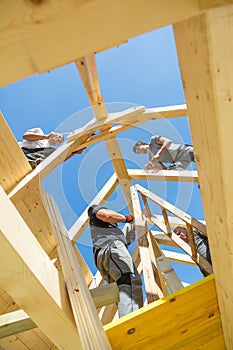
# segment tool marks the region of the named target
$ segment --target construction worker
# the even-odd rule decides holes
[[[139,141],[133,146],[133,151],[138,154],[148,154],[149,158],[149,162],[144,165],[147,170],[155,169],[156,170],[166,169],[171,170],[183,170],[187,168],[191,163],[194,159],[194,153],[192,145],[182,144],[176,144],[166,137],[162,136],[154,135],[150,140],[149,144],[143,141]],[[171,165],[166,168],[162,162],[171,163]]]
[[[23,141],[18,143],[27,158],[30,164],[33,169],[39,164],[47,157],[57,148],[52,146],[56,146],[63,142],[64,138],[62,134],[51,132],[46,135],[41,128],[38,127],[27,130],[23,135]]]
[[[211,264],[212,264],[211,259],[209,247],[208,238],[196,230],[193,231],[194,237],[194,241],[196,246],[197,252],[200,255],[205,259]],[[186,228],[181,226],[177,226],[173,231],[173,232],[187,243],[189,243],[188,233]],[[207,276],[208,275],[201,267],[200,270],[204,276]]]
[[[109,283],[116,282],[118,286],[120,299],[118,303],[118,312],[120,317],[138,309],[143,306],[142,284],[140,276],[127,249],[127,244],[125,236],[122,230],[119,228],[117,223],[133,223],[134,218],[130,215],[125,216],[114,211],[98,205],[91,205],[88,209],[88,214],[90,221],[90,226],[93,245],[95,263],[103,278]]]

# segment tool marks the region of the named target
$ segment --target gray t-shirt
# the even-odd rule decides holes
[[[102,206],[96,206],[93,210],[90,219],[90,226],[93,245],[94,247],[98,247],[102,248],[103,247],[107,244],[116,240],[119,240],[126,244],[126,239],[124,234],[117,224],[113,224],[105,222],[104,222],[96,217],[96,213],[101,209],[108,209]]]
[[[182,144],[178,144],[172,143],[171,144],[167,150],[160,156],[159,161],[163,162],[170,163],[174,162],[178,152],[178,150],[182,149],[183,145]],[[159,151],[162,146],[162,145],[157,143],[158,140],[160,136],[158,135],[154,135],[150,140],[149,146],[150,148],[149,159],[151,160],[155,154]]]

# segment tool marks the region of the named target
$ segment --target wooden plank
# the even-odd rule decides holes
[[[96,308],[100,308],[100,307],[108,305],[119,302],[119,291],[118,287],[116,283],[112,283],[92,289],[89,290],[94,302]]]
[[[133,313],[125,317],[105,326],[104,328],[109,338],[113,350],[136,349],[142,348],[145,350],[156,349],[178,349],[185,350],[191,347],[197,349],[213,350],[225,349],[216,293],[214,281],[213,277],[210,276],[192,285],[182,289],[160,300],[156,301]],[[174,326],[178,324],[178,329]]]
[[[81,269],[87,285],[88,286],[90,285],[93,279],[93,275],[88,266],[82,255],[79,250],[75,244],[73,244],[73,248],[76,258],[77,259]]]
[[[165,118],[172,118],[181,117],[187,115],[186,105],[177,105],[173,106],[159,107],[156,108],[146,109],[142,106],[135,106],[120,112],[110,113],[104,117],[106,119],[96,119],[94,118],[91,120],[84,126],[70,133],[67,138],[69,142],[77,139],[88,131],[92,133],[100,129],[113,126],[111,124],[122,123],[122,130],[117,131],[117,128],[109,129],[109,132],[118,133],[125,130],[144,123],[150,120],[155,120]],[[89,139],[96,139],[100,136],[96,135]],[[87,90],[87,94],[90,94],[89,90]],[[83,145],[89,145],[88,141],[87,143]],[[84,83],[85,86],[85,80]]]
[[[175,252],[166,250],[162,250],[163,253],[165,257],[171,261],[186,264],[191,265],[195,265],[194,261],[191,258],[191,257],[185,254]]]
[[[149,303],[160,298],[160,289],[156,282],[153,269],[150,255],[149,242],[147,237],[148,231],[148,227],[146,226],[146,222],[145,218],[142,213],[140,206],[139,198],[135,186],[131,186],[131,191],[133,210],[135,222],[135,228],[137,233],[139,250],[141,260],[143,269],[144,281],[148,304]]]
[[[37,327],[37,326],[23,310],[17,310],[12,312],[5,314],[0,315],[0,339],[7,337],[11,335],[19,333],[24,332]],[[96,308],[97,308],[119,302],[119,291],[116,283],[112,283],[107,285],[94,288],[89,290],[94,302]]]
[[[162,251],[155,240],[154,239],[152,234],[150,230],[149,232],[151,243],[156,261],[157,267],[160,272],[161,278],[162,276],[165,281],[167,286],[170,288],[171,292],[174,292],[182,288],[183,288],[183,286],[180,280],[169,262],[166,258]]]
[[[63,271],[69,297],[81,343],[81,349],[91,349],[96,350],[109,349],[111,348],[104,332],[93,301],[89,292],[79,264],[74,252],[71,242],[59,211],[54,201],[51,196],[47,195],[46,194],[45,199],[50,218],[52,223],[56,242],[57,242],[57,247]]]
[[[54,343],[60,348],[73,349],[81,343],[75,327],[71,312],[64,284],[60,284],[58,272],[34,236],[2,189],[0,189],[0,208],[5,214],[0,216],[0,243],[1,267],[0,284],[12,297],[21,308],[26,308],[27,313],[33,321],[48,337]],[[54,322],[54,315],[56,315],[56,322]]]
[[[104,103],[100,89],[96,64],[95,57],[93,53],[85,56],[81,58],[76,61],[76,65],[78,69],[84,85],[85,89],[88,94],[88,97],[94,113],[98,121],[99,120],[106,119],[108,115],[107,109]]]
[[[32,1],[14,0],[10,3],[6,0],[1,2],[0,11],[1,30],[0,35],[0,63],[2,70],[0,86],[2,86],[36,73],[42,73],[73,61],[92,52],[98,52],[120,44],[135,36],[198,14],[200,10],[199,0],[177,0],[175,4],[168,0],[162,2],[158,0],[152,2],[148,1],[146,7],[141,0],[130,1],[119,0],[116,7],[115,1],[104,0],[100,2],[96,0],[89,2],[74,2],[70,0],[63,2],[58,2],[54,0],[37,3]],[[108,19],[114,17],[114,22]],[[142,19],[135,22],[135,18]]]
[[[214,7],[228,5],[233,2],[232,0],[200,0],[200,8],[203,9],[208,9]]]
[[[210,263],[201,256],[198,254],[194,255],[192,252],[192,250],[188,243],[185,242],[173,232],[172,231],[170,238],[194,260],[198,266],[202,267],[205,271],[209,274],[213,273],[213,269]],[[165,233],[166,233],[166,226],[154,217],[150,219],[152,220],[151,221]]]
[[[16,186],[23,177],[32,171],[31,167],[22,151],[19,146],[7,123],[4,118],[0,111],[0,128],[1,132],[0,139],[0,150],[1,154],[0,167],[0,184],[7,193],[10,192],[13,187]]]
[[[53,343],[40,332],[40,334],[38,329],[33,329],[28,331],[19,333],[17,335],[13,335],[6,338],[1,338],[0,343],[4,349],[11,350],[18,350],[18,349],[22,350],[22,349],[26,350],[30,349],[31,350],[38,350],[36,349],[45,350],[49,350],[53,349],[53,350],[57,349],[57,347],[53,345]]]
[[[135,184],[136,189],[141,193],[160,206],[165,208],[172,214],[176,216],[185,222],[192,225],[192,226],[205,235],[207,235],[206,232],[206,226],[185,212],[166,201],[158,196],[154,194],[150,191],[137,184],[136,186]]]
[[[129,169],[128,171],[129,177],[133,180],[154,180],[159,181],[190,182],[198,182],[198,176],[197,171],[186,170],[182,171],[168,170],[161,170],[157,171],[151,170]]]
[[[10,335],[18,333],[23,332],[36,327],[36,325],[30,318],[23,310],[18,310],[13,312],[1,315],[0,318],[0,338],[7,337]]]
[[[96,130],[96,124],[98,129],[106,128],[111,128],[111,125],[108,126],[110,118],[108,118],[108,113],[101,94],[100,87],[98,80],[98,76],[95,58],[94,54],[91,54],[82,59],[82,65],[78,64],[78,68],[80,68],[81,77],[83,82],[96,118],[98,122],[91,122],[84,127],[84,135],[87,131],[87,129],[91,129],[91,133]],[[121,187],[127,204],[129,207],[130,211],[132,211],[132,206],[130,192],[130,179],[128,175],[127,171],[116,137],[112,136],[110,140],[106,141],[105,144]],[[144,107],[132,107],[127,114],[134,115],[144,111]],[[73,136],[77,137],[77,131],[75,131],[74,134],[69,136],[68,141],[73,140]],[[79,137],[81,136],[80,132],[78,132]]]
[[[203,15],[181,23],[174,28],[182,75],[185,86],[185,94],[190,116],[190,124],[194,147],[197,158],[197,167],[199,176],[203,205],[208,231],[208,236],[212,260],[216,281],[217,292],[222,319],[226,345],[228,349],[232,349],[233,339],[233,315],[232,311],[233,297],[233,291],[230,281],[233,274],[233,213],[232,200],[233,196],[232,169],[233,160],[231,151],[233,122],[232,116],[233,104],[232,92],[233,80],[232,67],[233,45],[229,40],[233,35],[233,4],[225,7],[215,8]]]
[[[114,173],[91,202],[88,206],[95,204],[100,205],[104,204],[104,203],[112,193],[114,191],[117,184],[117,178],[115,174]],[[88,208],[86,208],[79,218],[73,225],[70,229],[68,233],[70,240],[75,241],[79,240],[78,239],[87,227],[89,222],[89,218],[87,212]]]
[[[151,230],[151,232],[153,236],[159,245],[160,244],[167,246],[172,246],[177,247],[177,246],[170,238],[169,236],[164,233],[159,231]]]

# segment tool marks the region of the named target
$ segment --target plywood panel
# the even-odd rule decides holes
[[[104,327],[113,349],[125,350],[144,349],[144,350],[161,349],[165,350],[172,349],[182,350],[202,348],[210,350],[221,350],[225,349],[220,318],[217,300],[214,279],[212,275],[200,281],[160,300],[154,302],[146,306],[142,309],[136,311]]]

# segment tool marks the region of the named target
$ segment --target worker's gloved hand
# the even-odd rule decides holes
[[[134,217],[130,214],[126,214],[128,215],[125,215],[126,220],[124,221],[127,223],[132,223],[134,221]]]

